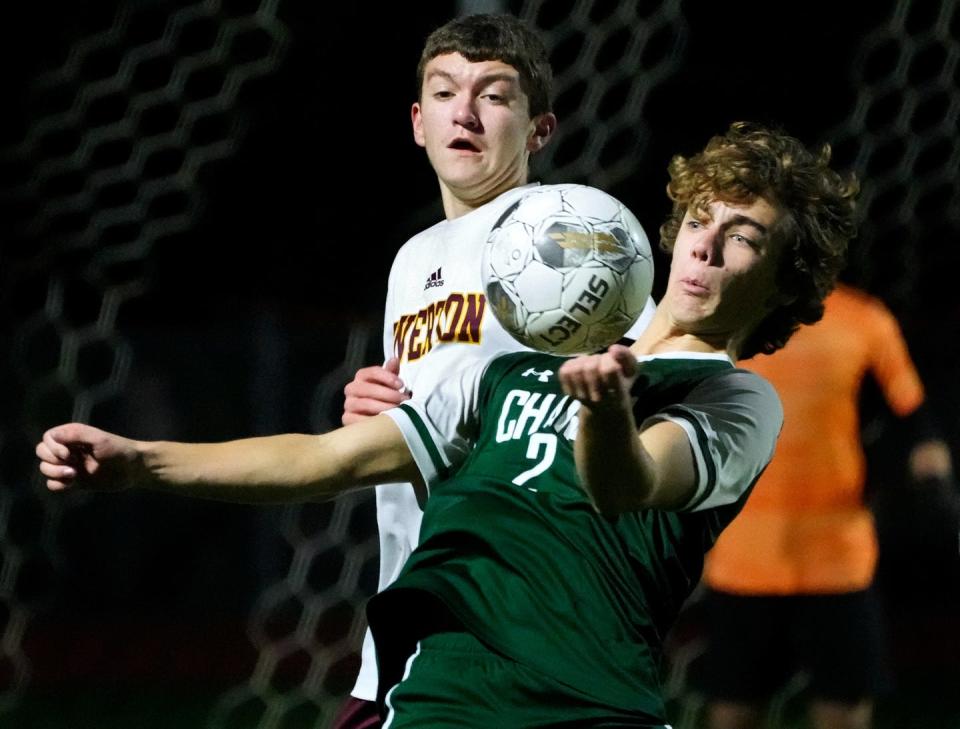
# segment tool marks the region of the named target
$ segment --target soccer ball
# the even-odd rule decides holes
[[[622,203],[600,190],[583,185],[567,184],[534,188],[509,207],[492,228],[483,248],[482,279],[488,303],[501,324],[516,340],[533,349],[560,354],[591,352],[604,348],[622,337],[641,313],[650,294],[653,282],[653,262],[649,242],[638,220]]]

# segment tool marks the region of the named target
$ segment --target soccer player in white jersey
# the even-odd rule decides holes
[[[474,15],[454,20],[430,34],[418,65],[419,100],[411,107],[415,143],[423,147],[437,176],[446,219],[410,239],[398,252],[390,272],[384,321],[384,366],[363,368],[347,387],[343,423],[350,424],[400,404],[411,392],[426,393],[457,369],[495,353],[523,348],[498,323],[486,303],[480,280],[480,254],[485,237],[504,210],[528,189],[528,159],[548,143],[558,123],[550,108],[552,74],[544,44],[523,22],[511,16]],[[392,583],[418,541],[422,513],[409,483],[378,486],[376,494],[380,549],[379,590]],[[352,694],[357,700],[371,702],[377,691],[376,664],[370,632],[365,636],[360,674]],[[374,706],[353,701],[347,703],[335,729],[358,729],[376,725]],[[634,340],[653,314],[652,300],[626,336]]]
[[[537,353],[510,353],[460,368],[429,393],[419,393],[381,417],[372,417],[325,435],[285,435],[213,444],[132,441],[79,423],[49,429],[36,449],[49,489],[141,487],[234,501],[310,501],[399,478],[414,482],[425,504],[423,538],[395,583],[373,598],[368,608],[380,663],[382,703],[390,729],[449,726],[545,729],[568,725],[668,729],[659,673],[663,636],[698,580],[705,552],[739,510],[771,455],[783,414],[773,388],[755,373],[734,368],[736,359],[781,348],[800,324],[818,320],[855,227],[853,211],[857,185],[828,168],[829,150],[816,154],[782,133],[737,123],[693,158],[675,157],[670,167],[673,213],[661,229],[661,241],[673,254],[667,289],[650,325],[630,349],[617,345],[602,354],[565,358]]]

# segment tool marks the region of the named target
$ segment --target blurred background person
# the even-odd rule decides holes
[[[914,435],[908,463],[909,476],[916,484],[945,483],[952,479],[951,454],[929,421],[923,387],[895,317],[878,299],[843,284],[827,299],[824,320],[798,333],[781,352],[742,363],[772,381],[783,401],[786,419],[774,458],[744,508],[709,553],[703,577],[708,590],[703,606],[707,631],[707,650],[697,682],[706,697],[709,729],[751,729],[763,726],[768,702],[799,669],[809,678],[810,718],[816,729],[865,729],[871,725],[875,699],[890,681],[878,598],[872,588],[878,560],[878,542],[873,516],[864,498],[866,460],[861,440],[860,397],[865,378],[872,376],[890,409]]]

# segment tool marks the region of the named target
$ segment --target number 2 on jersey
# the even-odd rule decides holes
[[[521,473],[511,481],[516,485],[522,485],[531,479],[547,470],[553,462],[557,448],[557,435],[550,433],[535,433],[530,436],[525,458],[538,461],[533,467]],[[531,487],[526,487],[533,491],[538,490]]]

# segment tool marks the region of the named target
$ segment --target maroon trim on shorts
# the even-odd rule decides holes
[[[350,696],[342,706],[330,729],[380,729],[382,721],[375,702],[364,700]]]

